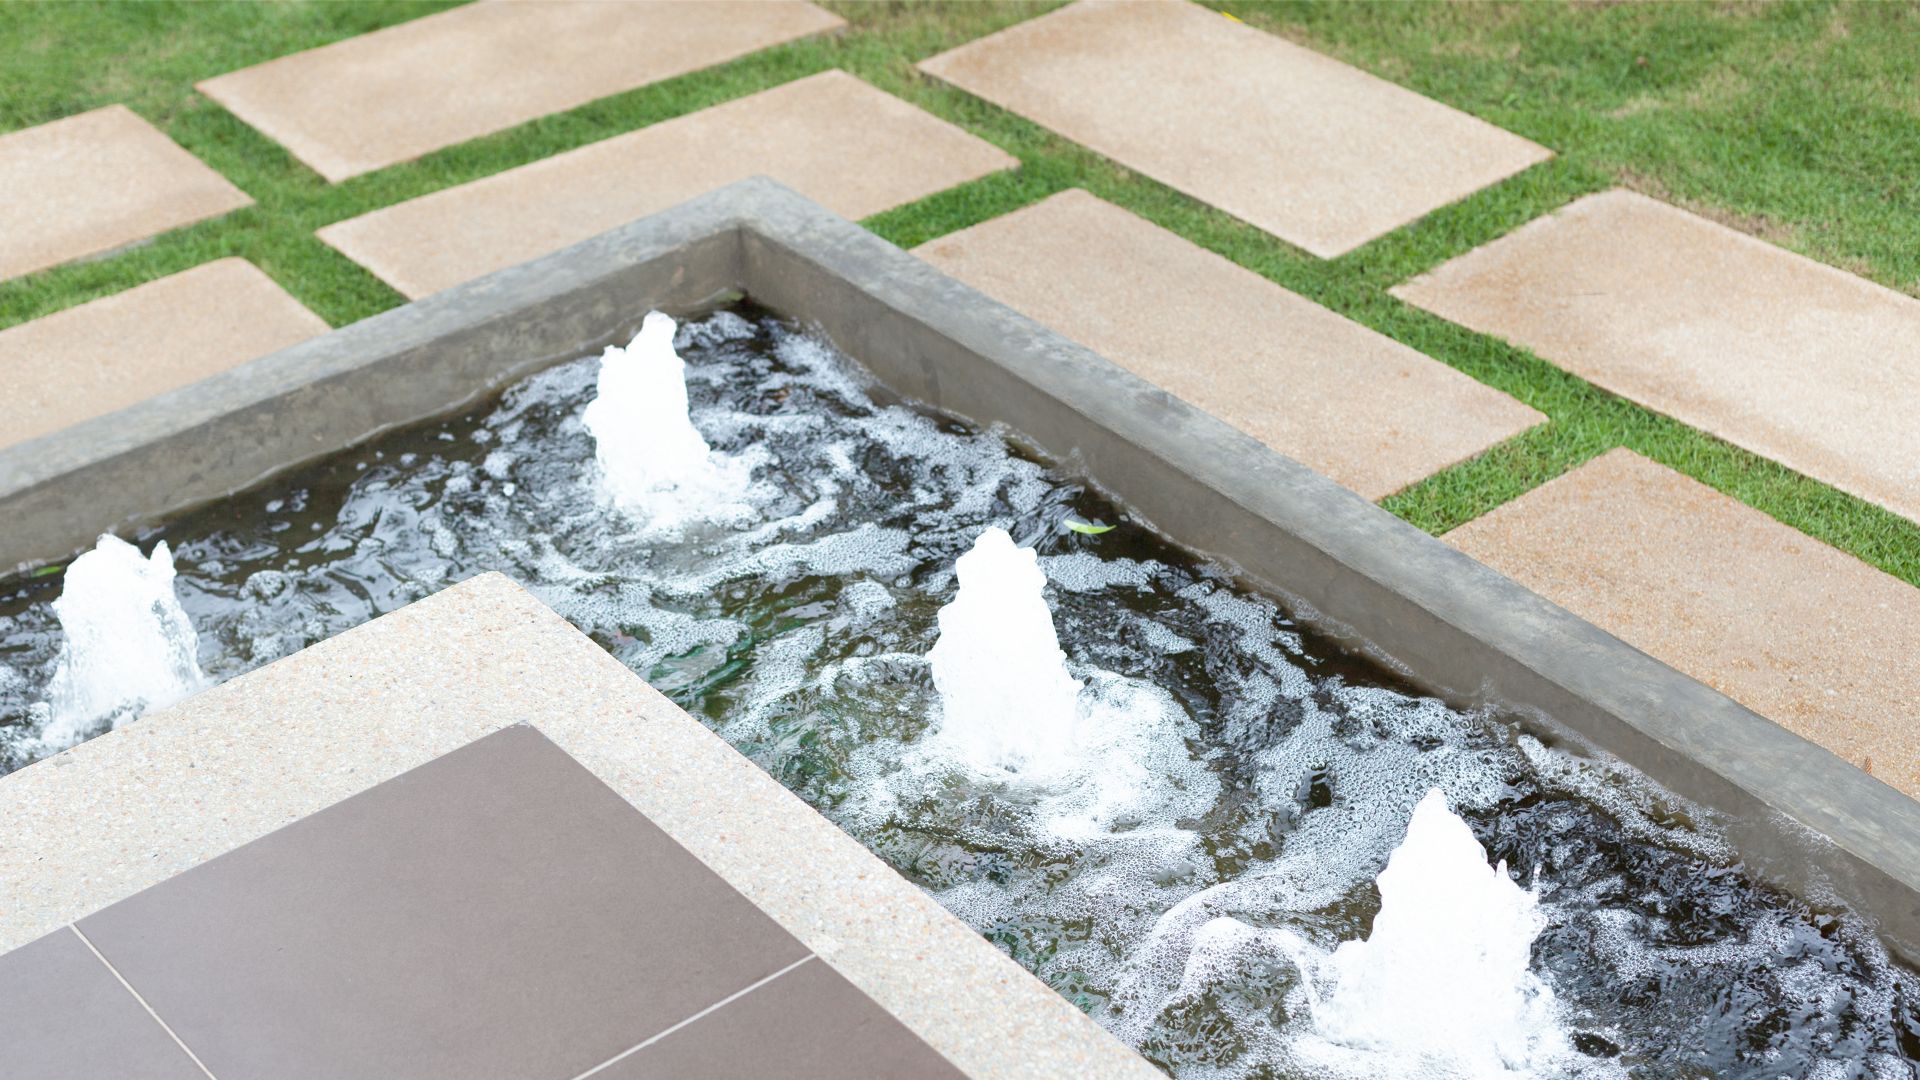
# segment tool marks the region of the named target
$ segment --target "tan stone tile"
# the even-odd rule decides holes
[[[1911,794],[1920,793],[1920,590],[1676,472],[1620,448],[1447,534],[1446,541],[1593,623]]]
[[[766,174],[848,218],[864,217],[1017,164],[1010,154],[836,69],[321,228],[317,235],[412,299],[526,261],[751,175]]]
[[[0,280],[27,274],[79,258],[104,253],[166,231],[252,204],[250,197],[127,108],[115,105],[0,135],[0,273]]]
[[[1543,421],[1540,413],[1424,355],[1320,306],[1087,192],[1075,190],[928,243],[915,252],[936,267],[1103,355],[1369,498],[1378,499]]]
[[[101,416],[328,331],[329,326],[246,260],[225,258],[0,331],[0,402],[0,447],[26,441],[92,417]]]
[[[1083,1],[928,59],[921,70],[1002,106],[1321,257],[1334,257],[1551,156],[1549,150],[1457,110],[1299,46],[1188,3]]]
[[[1920,302],[1636,193],[1619,190],[1588,196],[1392,290],[1403,299],[1472,329],[1507,339],[1598,385],[1912,519],[1920,520]]]
[[[717,0],[638,3],[570,2],[510,3],[483,1],[267,62],[201,82],[198,89],[274,140],[333,183],[594,100],[710,66],[789,40],[840,28],[845,21],[809,3]]]

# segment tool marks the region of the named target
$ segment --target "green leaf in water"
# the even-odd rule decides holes
[[[32,571],[29,575],[30,578],[40,578],[54,575],[63,571],[65,567],[57,565],[51,565],[38,568]]]
[[[1073,519],[1067,519],[1064,524],[1071,531],[1085,535],[1099,535],[1113,530],[1117,526],[1111,525],[1098,525]]]

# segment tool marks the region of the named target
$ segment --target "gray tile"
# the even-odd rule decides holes
[[[801,1080],[962,1080],[965,1075],[824,962],[816,958],[593,1074],[594,1080]]]
[[[63,928],[0,956],[0,1018],[4,1018],[4,1036],[0,1038],[0,1070],[11,1080],[206,1080],[201,1071],[132,995],[70,929]]]
[[[807,950],[579,764],[530,727],[501,730],[112,906],[79,925],[220,1080],[296,1080],[349,1077],[565,1080],[805,956]]]

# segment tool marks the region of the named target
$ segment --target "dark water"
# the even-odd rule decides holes
[[[1330,1066],[1311,1029],[1297,971],[1267,950],[1209,945],[1208,924],[1287,929],[1322,950],[1367,933],[1379,901],[1372,883],[1424,792],[1440,786],[1491,854],[1537,885],[1549,924],[1534,945],[1534,968],[1552,988],[1573,1053],[1535,1074],[1655,1077],[1909,1077],[1920,1051],[1915,982],[1846,911],[1815,909],[1746,880],[1709,818],[1617,768],[1544,745],[1502,717],[1455,712],[1319,640],[1221,570],[1157,539],[1076,479],[1051,470],[1002,436],[890,399],[843,358],[745,307],[681,331],[696,422],[714,448],[753,464],[748,519],[661,535],[603,504],[580,410],[593,395],[594,360],[563,364],[466,416],[399,432],[139,537],[143,550],[164,537],[176,551],[179,597],[201,633],[200,663],[214,679],[229,678],[487,569],[508,573],[1152,1060],[1181,1078],[1449,1074],[1442,1063],[1348,1055]],[[924,661],[940,606],[953,597],[952,561],[990,524],[1040,551],[1058,632],[1102,733],[1068,783],[1039,791],[957,769],[928,729],[938,710]],[[56,575],[0,585],[0,767],[30,760],[60,638],[47,604],[62,587]],[[1120,526],[1095,538],[1064,529],[1068,517]]]

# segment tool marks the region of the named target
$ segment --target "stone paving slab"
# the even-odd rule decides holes
[[[711,66],[776,44],[844,27],[844,20],[809,3],[766,0],[632,3],[570,2],[513,3],[482,1],[229,73],[197,84],[199,90],[281,145],[333,183],[597,99]]]
[[[412,299],[548,253],[742,178],[764,173],[847,218],[861,218],[1018,164],[1015,157],[842,71],[832,70],[322,228],[318,236]]]
[[[0,280],[20,276],[84,257],[102,254],[173,229],[252,204],[249,196],[123,105],[113,105],[0,136]]]
[[[1313,303],[1228,260],[1084,191],[1073,190],[921,246],[915,253],[937,267],[1369,498],[1381,498],[1545,420],[1539,412],[1420,353]]]
[[[1595,384],[1920,522],[1920,301],[1636,193],[1618,190],[1588,196],[1392,290],[1395,295],[1454,322],[1516,343]]]
[[[928,59],[921,70],[1003,107],[1319,256],[1332,258],[1551,156],[1551,151],[1493,125],[1327,57],[1190,3],[1083,1]]]
[[[1449,543],[1644,651],[1680,669],[1913,796],[1920,797],[1920,595],[1913,587],[1685,476],[1619,448],[1445,535]]]
[[[13,445],[128,406],[328,331],[330,326],[245,259],[225,258],[0,331],[0,436],[0,447]]]

